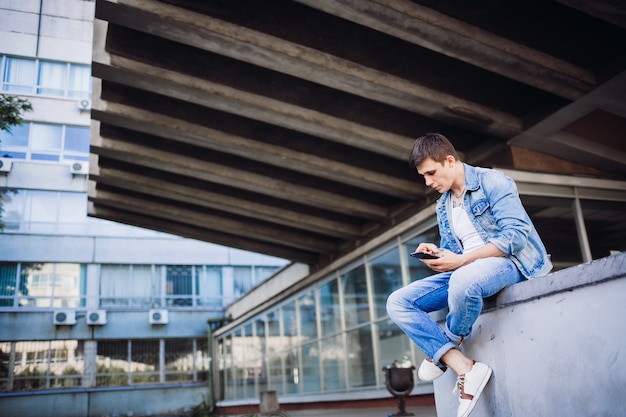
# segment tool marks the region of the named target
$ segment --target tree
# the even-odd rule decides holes
[[[22,113],[33,110],[32,105],[28,100],[14,96],[4,94],[0,94],[0,130],[10,133],[13,126],[21,125],[23,121]]]
[[[4,94],[0,94],[0,130],[11,133],[11,128],[18,125],[21,125],[23,121],[22,114],[25,112],[33,110],[32,105],[28,100],[17,97]],[[0,190],[0,233],[4,228],[4,223],[2,222],[3,206],[3,198],[6,194],[6,190]]]

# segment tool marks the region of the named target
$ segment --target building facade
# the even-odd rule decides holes
[[[18,2],[0,1],[0,93],[27,98],[34,109],[24,115],[24,123],[0,134],[0,190],[3,210],[0,246],[0,409],[13,415],[68,415],[66,410],[75,410],[79,415],[150,414],[182,409],[201,402],[207,391],[210,349],[207,337],[208,323],[224,321],[224,307],[287,264],[285,260],[87,217],[90,125],[92,32],[95,1],[34,1]],[[100,399],[114,394],[116,401]],[[167,397],[178,390],[184,393]]]

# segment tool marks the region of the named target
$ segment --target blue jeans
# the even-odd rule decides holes
[[[492,257],[477,260],[454,271],[436,274],[414,282],[393,292],[387,299],[387,311],[392,321],[429,357],[437,364],[447,351],[457,346],[460,340],[468,336],[483,307],[483,298],[491,296],[507,286],[520,282],[523,278],[516,266],[508,257]],[[443,329],[427,314],[448,307],[449,311],[446,317],[446,325]]]

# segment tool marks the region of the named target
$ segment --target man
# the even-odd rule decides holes
[[[414,282],[392,293],[387,300],[387,310],[390,317],[427,356],[418,369],[420,380],[432,381],[450,367],[457,375],[457,387],[460,395],[458,417],[465,417],[470,414],[492,374],[491,368],[466,356],[458,347],[469,335],[473,325],[482,311],[483,298],[494,295],[506,286],[547,274],[553,267],[543,244],[520,200],[514,181],[498,171],[471,166],[460,161],[454,146],[442,134],[430,133],[415,140],[409,162],[425,180],[425,184],[441,193],[436,208],[441,244],[420,243],[415,252],[437,256],[437,259],[422,259],[436,274]],[[449,308],[444,328],[440,327],[427,313]]]

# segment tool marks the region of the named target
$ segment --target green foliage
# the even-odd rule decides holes
[[[32,105],[28,100],[17,97],[4,94],[0,94],[0,130],[6,131],[10,133],[13,126],[19,125],[23,122],[22,113],[33,110]]]
[[[212,417],[217,416],[215,413],[215,408],[213,404],[208,404],[204,398],[201,403],[192,407],[189,414],[190,417]]]

